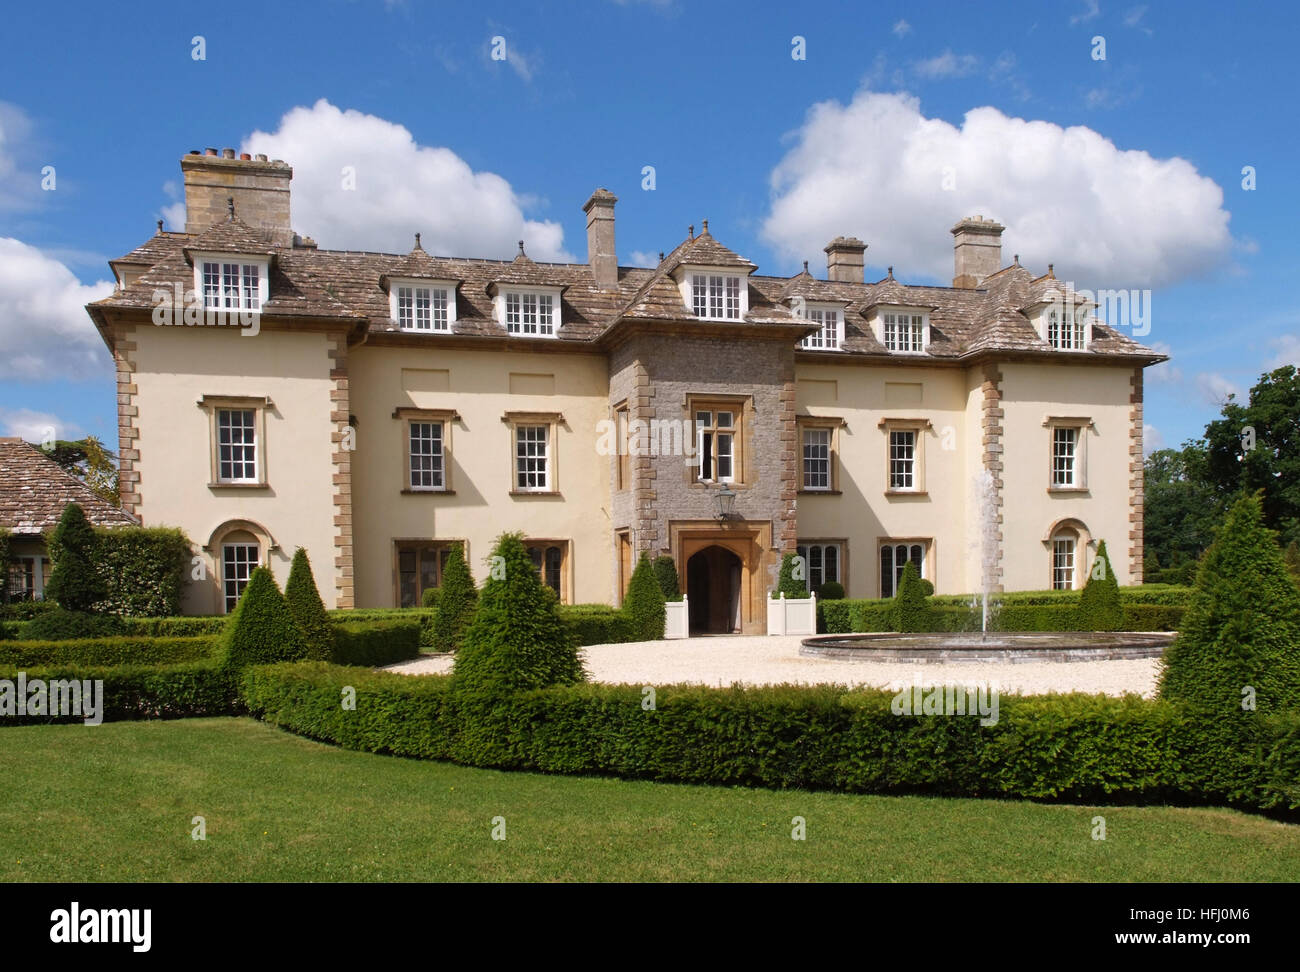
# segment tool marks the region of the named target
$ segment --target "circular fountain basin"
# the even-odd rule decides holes
[[[976,633],[893,633],[830,635],[806,638],[801,645],[799,654],[826,658],[909,663],[994,662],[1077,662],[1160,658],[1176,632],[995,632],[983,637]]]

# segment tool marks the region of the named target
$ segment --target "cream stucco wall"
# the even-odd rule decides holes
[[[134,353],[139,461],[140,514],[144,524],[180,527],[201,548],[221,525],[233,520],[250,520],[264,528],[279,546],[265,559],[283,586],[295,547],[307,548],[325,605],[333,607],[334,547],[332,465],[329,339],[324,333],[263,330],[254,337],[245,337],[235,328],[134,326],[127,335],[138,344]],[[258,458],[266,463],[266,488],[210,487],[213,445],[209,412],[196,404],[204,396],[266,396],[272,403],[265,416],[265,438]],[[219,581],[221,551],[200,551],[207,577],[189,582],[182,602],[187,614],[222,613]]]
[[[1003,581],[1006,590],[1040,589],[1051,587],[1051,546],[1043,541],[1053,523],[1071,517],[1081,520],[1094,543],[1089,547],[1086,563],[1079,561],[1076,575],[1081,586],[1095,554],[1095,541],[1106,540],[1110,561],[1121,585],[1131,584],[1128,551],[1130,523],[1129,452],[1131,367],[1112,367],[1007,363],[1000,365],[1004,408]],[[1090,417],[1094,427],[1086,432],[1086,492],[1050,492],[1051,432],[1043,423],[1048,416]]]
[[[356,449],[352,464],[354,562],[357,607],[383,607],[396,605],[395,539],[457,539],[466,541],[470,566],[478,583],[487,575],[484,560],[500,532],[521,530],[526,537],[571,541],[565,588],[569,602],[614,602],[614,580],[611,575],[610,458],[597,452],[598,423],[609,418],[607,362],[603,355],[380,346],[368,344],[353,348],[349,357],[350,410],[357,420]],[[559,496],[513,494],[513,440],[503,415],[513,412],[561,412],[555,461]],[[406,420],[393,416],[396,408],[455,410],[460,419],[449,422],[448,465],[450,493],[402,493],[406,483]]]
[[[851,597],[879,597],[879,541],[885,538],[930,540],[928,574],[938,593],[958,593],[971,589],[966,565],[968,456],[971,432],[965,371],[957,369],[847,365],[800,362],[796,370],[796,403],[799,416],[834,417],[844,420],[839,436],[838,496],[801,492],[798,497],[798,529],[800,540],[846,540],[847,595]],[[915,495],[887,494],[888,431],[879,424],[884,419],[927,419],[931,424],[920,437],[924,468],[924,491]],[[976,417],[973,440],[978,447],[978,421]]]

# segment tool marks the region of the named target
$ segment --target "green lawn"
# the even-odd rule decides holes
[[[293,736],[249,719],[198,719],[188,721],[0,728],[0,881],[495,880],[931,880],[1274,881],[1300,878],[1300,827],[1220,809],[1111,808],[911,797],[876,797],[700,787],[498,772],[349,752]],[[207,841],[191,840],[191,816],[206,816]],[[1107,841],[1091,840],[1092,817],[1106,817]],[[794,816],[807,819],[807,840],[790,839]],[[492,840],[492,818],[506,820],[506,840]]]

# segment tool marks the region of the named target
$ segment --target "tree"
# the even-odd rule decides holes
[[[1119,586],[1107,553],[1105,541],[1101,540],[1087,582],[1080,596],[1078,611],[1078,627],[1084,631],[1117,631],[1123,628],[1123,611],[1120,603]]]
[[[665,597],[651,561],[646,553],[642,552],[632,575],[622,609],[631,624],[634,640],[641,641],[660,640],[664,638],[666,623]]]
[[[1300,707],[1300,593],[1287,570],[1274,533],[1264,525],[1262,496],[1255,494],[1241,498],[1230,510],[1221,530],[1200,564],[1193,596],[1176,639],[1167,651],[1160,681],[1160,694],[1165,698],[1192,702],[1218,715],[1240,714],[1250,701],[1261,714]]]
[[[116,464],[117,456],[106,448],[96,436],[88,436],[81,440],[58,440],[48,449],[42,448],[43,452],[65,470],[82,481],[102,499],[115,506],[120,506],[119,483],[119,473]]]
[[[478,591],[459,544],[451,548],[443,574],[443,579],[433,626],[433,647],[442,652],[453,652],[459,647],[465,631],[473,621],[478,602]]]
[[[453,692],[467,699],[490,702],[516,692],[559,684],[571,684],[585,680],[586,675],[575,646],[559,614],[557,600],[542,583],[518,532],[501,535],[490,559],[491,569],[480,594],[476,615],[464,633],[455,660],[451,685]]]
[[[794,553],[785,553],[782,558],[777,586],[772,592],[772,599],[778,599],[782,593],[787,599],[796,598],[805,598],[809,597],[806,579],[806,564],[800,556]]]
[[[79,505],[71,503],[66,506],[49,542],[52,570],[49,582],[46,586],[46,597],[55,601],[65,610],[80,612],[90,611],[94,604],[104,599],[108,592],[107,584],[95,566],[96,537],[93,528]]]
[[[251,574],[247,585],[219,637],[217,654],[224,669],[237,672],[249,665],[299,660],[307,657],[308,647],[284,596],[280,591],[270,571],[264,567],[257,567]]]
[[[1204,438],[1198,445],[1204,449],[1204,465],[1198,472],[1206,486],[1227,505],[1241,493],[1260,492],[1264,525],[1278,532],[1284,545],[1300,538],[1300,371],[1291,365],[1263,374],[1243,405],[1230,395],[1222,408],[1222,417],[1208,424]]]
[[[899,586],[890,608],[890,622],[893,629],[898,632],[919,632],[931,630],[933,626],[925,592],[915,562],[909,560],[905,566]]]
[[[680,601],[682,597],[680,590],[680,582],[674,559],[667,555],[661,555],[654,560],[653,564],[655,576],[666,601]]]
[[[334,628],[314,580],[314,576],[305,549],[299,546],[295,552],[284,594],[287,605],[303,636],[307,649],[306,657],[323,660],[333,658],[334,640]]]
[[[1213,540],[1213,528],[1221,519],[1224,509],[1223,500],[1203,481],[1204,451],[1189,443],[1181,449],[1161,449],[1148,456],[1144,464],[1144,577],[1150,582],[1159,579],[1159,573],[1193,563]]]

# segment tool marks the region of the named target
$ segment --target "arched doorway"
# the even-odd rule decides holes
[[[687,590],[689,601],[691,633],[731,633],[741,630],[740,604],[742,563],[735,553],[720,546],[712,545],[694,554],[687,562]]]

